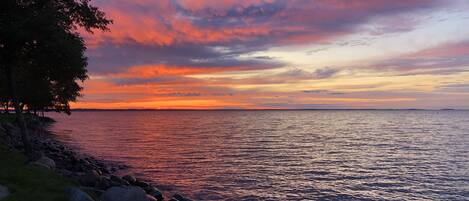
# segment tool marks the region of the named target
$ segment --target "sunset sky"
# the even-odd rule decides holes
[[[93,35],[83,33],[88,46],[89,70],[90,79],[85,81],[83,95],[72,108],[117,108],[194,109],[247,108],[268,109],[381,108],[416,108],[433,109],[450,108],[469,109],[469,1],[391,0],[358,1],[342,0],[171,0],[93,0],[93,4],[101,8],[114,22],[109,32],[97,32]]]

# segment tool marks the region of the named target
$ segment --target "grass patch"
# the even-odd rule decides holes
[[[23,116],[26,122],[33,120],[40,121],[46,123],[54,123],[55,121],[55,120],[49,117],[43,117],[36,115],[28,113],[23,113]],[[14,123],[16,119],[16,115],[13,113],[4,114],[6,113],[0,113],[0,123]]]
[[[1,201],[29,201],[33,200],[48,201],[68,201],[68,196],[64,189],[70,186],[74,186],[73,182],[61,177],[50,171],[37,167],[27,165],[27,161],[25,156],[19,153],[12,152],[7,150],[4,145],[0,144],[0,184],[8,187],[11,191],[11,195]]]
[[[0,123],[2,122],[6,122],[13,123],[15,119],[15,114],[7,114],[1,113],[0,116]]]

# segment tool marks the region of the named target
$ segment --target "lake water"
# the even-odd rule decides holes
[[[129,171],[151,180],[170,192],[179,192],[196,200],[469,200],[469,111],[428,111],[320,110],[298,111],[126,111],[74,112],[71,116],[48,114],[58,121],[50,128],[61,140],[78,148],[85,153],[130,165]]]

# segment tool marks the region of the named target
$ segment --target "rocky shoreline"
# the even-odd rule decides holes
[[[68,192],[72,201],[160,201],[164,200],[175,201],[189,201],[191,200],[179,194],[175,194],[165,198],[162,191],[155,187],[155,185],[141,178],[137,178],[131,175],[126,175],[122,177],[117,176],[116,172],[127,168],[127,165],[117,164],[112,162],[101,160],[89,155],[83,154],[64,144],[55,139],[52,134],[47,131],[47,127],[54,121],[46,118],[41,119],[37,118],[32,118],[28,120],[28,128],[34,152],[34,159],[30,164],[51,170],[64,177],[68,178],[77,183],[79,187],[73,188],[69,188]],[[10,123],[0,123],[0,138],[9,149],[19,151],[23,150],[18,127]]]

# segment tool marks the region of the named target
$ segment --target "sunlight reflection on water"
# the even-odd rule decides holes
[[[59,122],[51,127],[60,140],[78,147],[84,152],[107,159],[126,163],[131,166],[130,172],[138,173],[166,189],[181,192],[197,200],[244,200],[305,200],[317,199],[340,200],[428,200],[463,200],[469,198],[469,111],[330,111],[135,111],[75,112],[70,116],[48,114]]]

